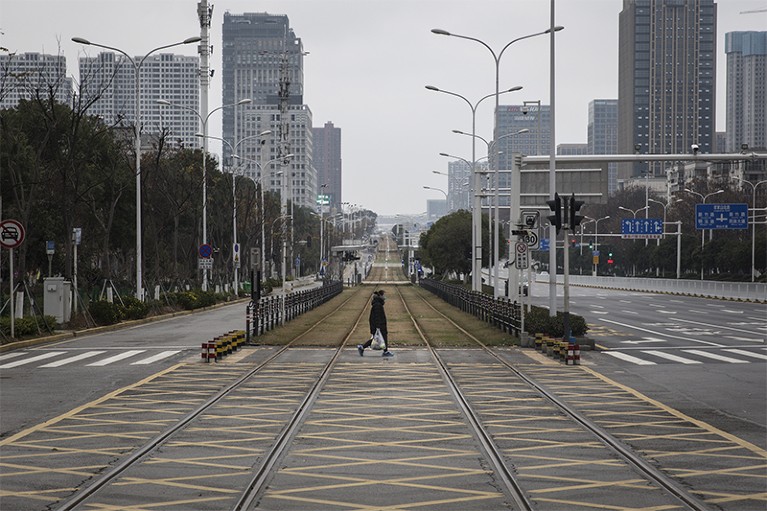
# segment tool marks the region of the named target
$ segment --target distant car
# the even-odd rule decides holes
[[[9,240],[18,241],[20,237],[20,233],[16,226],[12,225],[5,225],[0,233],[0,237],[4,240]]]

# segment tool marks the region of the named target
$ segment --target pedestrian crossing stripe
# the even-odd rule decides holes
[[[9,369],[45,361],[49,361],[37,367],[42,368],[58,368],[66,365],[91,359],[104,354],[106,350],[93,350],[53,361],[48,360],[63,355],[71,354],[71,351],[52,351],[24,357],[32,352],[19,352],[11,353],[0,356],[0,369]],[[86,364],[87,367],[103,367],[144,353],[148,350],[129,350]],[[183,350],[166,350],[151,355],[145,358],[131,362],[131,365],[148,365],[170,357],[181,352]]]
[[[747,359],[736,358],[706,350],[694,349],[683,349],[678,351],[679,355],[665,350],[632,350],[630,355],[624,351],[610,350],[601,352],[612,357],[632,364],[645,366],[658,364],[657,359],[687,365],[692,365],[704,363],[706,361],[713,361],[734,364],[742,364],[755,362],[752,359],[767,361],[767,355],[742,349],[732,348],[721,351],[738,356],[747,357]],[[682,355],[687,354],[703,358],[704,361]],[[641,358],[642,355],[646,355],[650,358]]]

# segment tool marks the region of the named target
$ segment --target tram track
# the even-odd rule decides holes
[[[596,437],[635,470],[654,484],[662,488],[676,499],[683,508],[693,511],[707,511],[711,509],[689,492],[680,484],[646,461],[627,446],[552,393],[519,370],[473,335],[435,307],[419,294],[419,299],[441,318],[474,342],[486,353],[536,392],[542,396],[570,419]],[[507,466],[501,451],[483,425],[483,421],[473,409],[468,398],[464,394],[459,383],[453,378],[449,365],[440,357],[439,353],[418,325],[417,315],[411,313],[408,307],[408,312],[424,342],[441,369],[475,432],[481,440],[483,446],[520,508],[526,511],[536,509],[528,497],[522,485]],[[400,297],[407,308],[405,298],[399,293]]]

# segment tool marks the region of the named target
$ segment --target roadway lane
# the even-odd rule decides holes
[[[244,329],[245,304],[234,304],[207,311],[203,311],[114,331],[80,337],[0,354],[0,411],[0,439],[30,426],[57,416],[114,390],[136,382],[185,360],[199,358],[201,343],[231,330]]]
[[[598,351],[583,353],[583,361],[602,373],[655,399],[767,449],[767,305],[683,296],[576,287],[570,289],[570,310],[586,319],[590,329],[587,335],[595,341]],[[534,304],[548,306],[546,295],[532,298]],[[548,288],[539,284],[533,292],[542,295]],[[558,290],[558,308],[562,308],[562,286]]]

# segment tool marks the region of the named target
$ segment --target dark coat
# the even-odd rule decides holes
[[[384,308],[384,298],[375,293],[372,299],[369,321],[371,328],[385,328],[387,324],[386,314]]]

